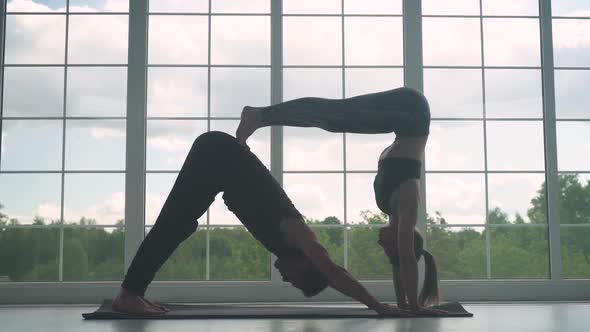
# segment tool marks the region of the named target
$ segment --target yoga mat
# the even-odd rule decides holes
[[[254,305],[243,304],[221,305],[189,304],[163,304],[172,311],[159,315],[143,315],[122,313],[111,310],[111,300],[105,300],[95,312],[81,314],[86,319],[210,319],[244,319],[255,318],[260,319],[264,318],[307,319],[340,318],[402,318],[393,316],[379,316],[373,311],[366,308],[358,308],[336,307],[307,305],[297,306],[292,305],[288,306]],[[472,313],[467,312],[459,302],[450,302],[435,307],[449,312],[445,315],[433,317],[473,317]],[[418,317],[429,317],[427,316],[414,316]]]

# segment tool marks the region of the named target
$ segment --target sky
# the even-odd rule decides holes
[[[489,208],[499,207],[510,214],[524,215],[544,178],[541,70],[521,67],[540,67],[538,19],[483,18],[483,58],[481,54],[480,18],[423,18],[424,91],[430,103],[433,118],[454,118],[446,121],[433,120],[425,164],[427,171],[437,171],[426,176],[427,210],[431,214],[439,210],[452,224],[483,224],[485,220],[485,175],[467,172],[500,171],[523,171],[527,174],[488,174]],[[356,223],[362,210],[376,211],[372,186],[378,155],[394,138],[393,134],[375,135],[346,135],[346,154],[342,135],[314,129],[284,128],[284,188],[303,215],[320,220],[330,215]],[[26,67],[30,64],[64,64],[65,52],[65,15],[8,15],[5,64],[25,65],[5,68],[3,116],[10,117],[60,117],[64,108],[64,70],[58,67]],[[126,117],[127,15],[70,16],[67,62],[75,64],[112,64],[116,67],[68,67],[65,107],[67,116]],[[341,65],[344,57],[346,65],[403,66],[402,18],[346,17],[343,49],[340,17],[284,17],[284,64],[300,66]],[[403,86],[403,69],[346,68],[343,81],[341,68],[284,68],[284,100],[307,96],[341,98]],[[3,120],[2,125],[1,169],[8,171],[62,170],[62,119],[48,120]],[[65,169],[80,171],[123,171],[125,167],[125,119],[102,120],[66,120]],[[207,68],[151,67],[148,72],[148,117],[207,117]],[[214,65],[270,65],[270,16],[214,16],[211,23],[211,60]],[[150,16],[148,63],[166,65],[207,64],[207,17],[198,16]],[[89,174],[65,174],[64,217],[69,223],[83,216],[96,219],[100,224],[113,224],[124,215],[124,174]],[[35,214],[50,219],[59,218],[61,206],[61,174],[1,174],[0,179],[0,199],[7,214],[29,224]],[[252,68],[211,68],[211,117],[238,117],[243,106],[270,104],[270,67]],[[206,120],[149,120],[147,128],[147,170],[178,171],[194,138],[208,129]],[[586,1],[552,1],[555,15],[589,17],[584,20],[553,19],[555,65],[559,67],[590,67],[590,3]],[[590,70],[555,70],[557,118],[590,118]],[[590,122],[562,122],[557,123],[559,171],[590,171],[590,159],[578,157],[590,154],[590,138],[580,134],[590,129]],[[175,174],[147,174],[146,224],[153,223],[175,178]],[[448,1],[422,0],[425,15],[479,15],[479,1],[457,0]],[[483,0],[483,15],[538,15],[537,1]],[[374,1],[344,0],[345,13],[401,13],[401,1]],[[340,0],[315,2],[284,0],[284,13],[341,13]],[[212,12],[269,12],[269,1],[213,0]],[[8,12],[64,12],[65,1],[9,0]],[[150,1],[152,12],[207,12],[207,1]],[[128,1],[70,1],[70,12],[128,11]],[[270,130],[266,127],[249,140],[252,150],[270,168]],[[224,206],[220,195],[210,210],[211,224],[234,224],[239,222]],[[211,129],[234,133],[238,120],[211,120]],[[296,174],[288,171],[344,171],[365,171],[366,174],[346,174],[340,174]],[[506,66],[502,69],[440,69],[427,66],[479,66]],[[527,118],[531,121],[488,121],[484,132],[483,115],[485,94],[485,115],[491,119]],[[487,165],[483,141],[487,141]]]

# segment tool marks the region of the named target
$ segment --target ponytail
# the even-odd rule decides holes
[[[419,296],[419,301],[420,305],[424,306],[437,305],[439,301],[439,287],[437,266],[434,257],[426,250],[422,250],[425,264],[425,277],[423,286]]]

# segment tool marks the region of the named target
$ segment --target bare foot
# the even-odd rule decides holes
[[[119,312],[130,313],[134,314],[155,315],[160,315],[165,313],[167,309],[163,307],[157,306],[146,300],[142,297],[134,294],[122,288],[115,298],[112,303],[112,309]]]
[[[258,128],[262,127],[262,120],[259,108],[245,106],[241,114],[241,120],[236,132],[236,137],[241,145],[247,146],[246,141]]]
[[[165,312],[169,312],[171,310],[166,307],[158,303],[154,302],[153,302],[149,300],[144,297],[141,297],[143,301],[147,302],[148,304],[165,311]]]

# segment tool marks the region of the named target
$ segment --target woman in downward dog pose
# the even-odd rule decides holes
[[[394,142],[385,148],[379,157],[377,174],[374,181],[375,198],[379,209],[389,216],[389,225],[380,229],[378,243],[381,245],[393,266],[393,282],[399,308],[425,314],[441,314],[445,312],[428,307],[433,304],[437,304],[439,296],[437,267],[434,257],[423,248],[423,238],[416,228],[420,195],[420,184],[421,168],[430,127],[430,112],[427,100],[419,91],[406,87],[344,99],[330,99],[310,97],[297,99],[266,107],[253,107],[247,106],[243,109],[236,137],[241,144],[246,145],[247,138],[259,128],[272,125],[303,127],[316,127],[331,132],[363,133],[370,134],[394,132],[396,136]],[[425,280],[422,290],[418,296],[418,261],[423,255],[425,262]]]

